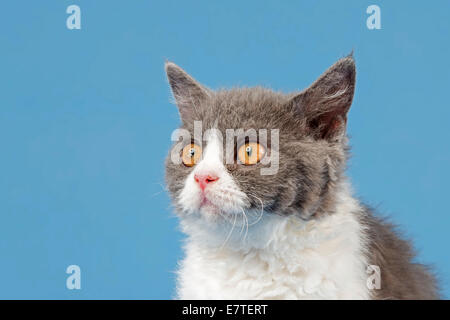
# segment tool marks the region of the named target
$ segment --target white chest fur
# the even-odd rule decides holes
[[[246,242],[233,236],[222,249],[215,242],[216,230],[206,228],[195,221],[189,219],[182,221],[182,226],[188,237],[185,248],[186,255],[179,268],[177,294],[180,299],[370,299],[370,293],[366,285],[365,235],[363,229],[355,215],[359,210],[359,205],[347,192],[343,192],[334,214],[315,220],[306,222],[294,217],[283,217],[268,213],[253,230],[249,230]]]

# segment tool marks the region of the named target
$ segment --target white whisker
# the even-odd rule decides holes
[[[258,223],[262,218],[264,210],[264,205],[262,200],[258,197],[254,195],[249,194],[260,201],[261,205],[261,210],[259,215],[256,221],[253,222],[248,226],[252,226]]]
[[[249,225],[247,217],[245,212],[242,208],[243,218],[245,218],[246,232],[244,235],[243,241],[245,242],[246,238],[248,234],[248,229]]]
[[[233,231],[235,226],[236,220],[237,215],[234,215],[234,221],[230,231],[225,240],[223,244],[220,246],[219,251],[223,249],[226,244],[231,236],[231,235]]]

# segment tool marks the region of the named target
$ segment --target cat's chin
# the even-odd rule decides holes
[[[228,215],[228,213],[226,213],[222,212],[220,208],[217,206],[211,203],[205,203],[200,206],[197,211],[200,215],[209,220],[215,221],[219,219],[223,214]]]

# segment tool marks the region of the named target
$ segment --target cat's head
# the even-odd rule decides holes
[[[250,225],[259,221],[261,214],[283,216],[297,215],[304,219],[312,219],[329,210],[332,206],[335,189],[344,171],[346,158],[346,119],[353,97],[355,85],[355,66],[353,57],[349,56],[334,64],[307,89],[297,93],[285,94],[258,87],[213,91],[200,84],[179,67],[170,62],[166,63],[167,76],[180,114],[182,125],[173,136],[174,143],[166,162],[166,181],[176,209],[182,219],[191,217],[212,224],[224,222],[246,223]]]

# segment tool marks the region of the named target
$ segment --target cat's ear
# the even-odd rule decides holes
[[[210,93],[208,89],[204,87],[177,65],[171,62],[165,62],[165,69],[171,89],[180,113],[181,120],[186,123],[196,119],[196,108],[202,101],[208,97]]]
[[[345,133],[347,118],[347,113],[352,103],[355,87],[356,72],[354,58],[350,55],[338,61],[317,79],[311,86],[294,97],[291,101],[296,113],[305,121],[307,133],[313,136],[317,139],[325,139],[331,141],[335,141],[340,140]]]

